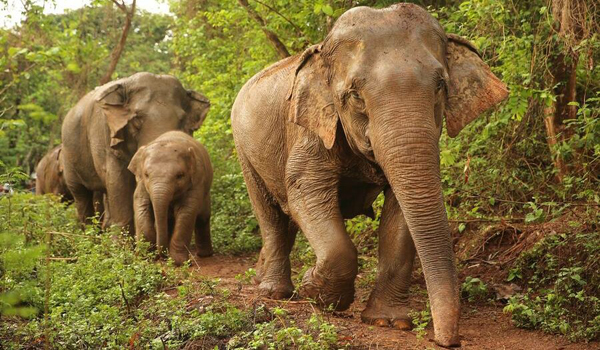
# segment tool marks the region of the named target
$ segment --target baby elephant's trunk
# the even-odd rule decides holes
[[[157,251],[161,254],[168,248],[169,244],[168,219],[169,208],[172,197],[172,193],[173,192],[155,188],[151,193],[151,199],[154,210],[155,226],[157,235],[156,239]]]

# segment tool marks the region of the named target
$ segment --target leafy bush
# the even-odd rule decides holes
[[[478,278],[474,278],[470,276],[467,276],[461,286],[461,293],[462,297],[470,302],[479,301],[484,301],[488,297],[489,293],[488,289],[485,283]]]
[[[232,349],[301,349],[336,349],[338,342],[337,330],[335,326],[325,321],[321,316],[313,313],[307,321],[307,330],[304,330],[296,325],[296,322],[288,318],[286,310],[279,308],[275,308],[272,312],[274,316],[273,320],[269,322],[257,324],[253,331],[244,333],[233,338],[228,342],[228,347]]]
[[[527,289],[525,294],[512,297],[504,310],[512,314],[513,322],[518,326],[526,328],[540,328],[546,332],[563,334],[574,340],[592,340],[600,338],[600,278],[598,274],[597,259],[600,253],[600,233],[596,232],[576,234],[559,234],[551,235],[539,242],[529,251],[520,256],[515,265],[520,272],[521,278]]]
[[[307,321],[306,330],[287,319],[283,309],[275,309],[276,320],[264,325],[256,322],[257,310],[237,308],[228,301],[229,292],[218,287],[218,282],[192,274],[188,267],[175,268],[169,263],[157,263],[147,244],[133,242],[132,238],[115,229],[103,232],[95,224],[82,230],[76,220],[74,208],[66,206],[53,196],[36,196],[26,193],[18,193],[12,196],[0,198],[0,271],[3,277],[0,281],[1,323],[0,342],[8,348],[20,348],[51,343],[56,348],[122,348],[128,346],[160,349],[182,347],[191,342],[214,345],[223,343],[236,334],[242,334],[243,348],[251,347],[263,339],[278,349],[289,348],[293,343],[300,348],[333,348],[337,341],[336,328],[316,316]],[[247,272],[246,278],[250,280],[253,270]],[[10,198],[11,212],[7,211]]]

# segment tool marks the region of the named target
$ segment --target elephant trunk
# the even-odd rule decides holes
[[[154,185],[150,193],[151,199],[154,211],[155,227],[157,236],[156,239],[157,251],[161,254],[169,245],[169,227],[168,222],[170,205],[173,196],[172,191],[167,189],[167,186]]]
[[[421,107],[427,104],[416,104],[411,106],[404,100],[403,107],[387,108],[376,118],[377,122],[373,124],[372,141],[375,157],[382,168],[401,207],[417,250],[425,276],[434,325],[436,341],[441,345],[450,346],[459,344],[458,331],[458,320],[460,315],[458,281],[450,232],[443,199],[440,175],[439,152],[439,129],[435,124],[432,108],[429,113],[421,111],[428,109]]]

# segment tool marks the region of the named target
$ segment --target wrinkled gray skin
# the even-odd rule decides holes
[[[282,60],[258,74],[245,84],[235,102],[232,113],[233,134],[251,200],[261,228],[263,243],[257,270],[260,291],[272,298],[283,298],[292,295],[289,254],[299,227],[306,236],[317,257],[316,265],[305,273],[300,293],[325,305],[332,304],[339,310],[346,309],[354,299],[354,282],[357,272],[357,252],[345,230],[343,219],[363,213],[370,214],[372,202],[381,191],[386,191],[379,234],[379,275],[361,319],[365,322],[409,328],[408,293],[415,252],[419,254],[429,292],[436,342],[443,346],[459,346],[458,322],[460,313],[457,274],[441,188],[438,143],[445,114],[448,133],[453,137],[471,120],[506,97],[506,87],[495,77],[466,40],[445,33],[437,21],[422,8],[411,4],[399,4],[382,10],[359,7],[348,11],[340,17],[323,43],[309,48],[302,54]]]
[[[60,196],[63,201],[69,201],[73,199],[71,192],[68,189],[63,174],[62,145],[58,145],[46,154],[40,161],[36,169],[36,194],[39,195],[50,193]]]
[[[63,202],[69,202],[73,200],[73,197],[66,184],[63,173],[64,169],[62,151],[62,145],[58,145],[45,155],[39,163],[36,169],[36,195],[41,195],[51,193],[60,196]],[[93,201],[94,212],[103,215],[104,211],[104,207],[103,192],[94,192]]]
[[[167,131],[180,130],[190,134],[200,127],[208,111],[210,105],[206,97],[196,92],[184,89],[180,82],[173,76],[147,73],[138,73],[131,76],[108,83],[87,94],[69,111],[63,123],[62,132],[64,163],[64,175],[69,189],[73,194],[80,220],[84,222],[93,215],[92,194],[94,190],[106,193],[106,214],[103,226],[116,225],[127,228],[133,233],[133,194],[136,185],[134,175],[126,168],[138,148],[152,141]]]
[[[138,239],[145,239],[157,247],[159,252],[168,247],[170,256],[178,266],[188,260],[188,254],[193,231],[195,235],[198,256],[203,257],[209,256],[213,254],[210,232],[210,190],[213,173],[208,153],[202,145],[190,136],[182,132],[174,131],[165,133],[149,144],[140,148],[133,158],[128,168],[136,177],[137,185],[134,196],[134,206],[136,233]]]

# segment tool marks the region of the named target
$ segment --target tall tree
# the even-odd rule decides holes
[[[127,7],[124,0],[119,1],[117,0],[111,0],[125,15],[125,21],[119,41],[111,53],[111,58],[109,66],[104,76],[100,80],[100,86],[110,81],[111,77],[115,70],[122,53],[125,46],[128,34],[129,33],[133,17],[135,13],[136,4],[136,0],[133,0],[131,7]]]
[[[561,154],[557,153],[557,145],[571,137],[574,133],[565,123],[565,121],[575,119],[577,110],[572,102],[576,102],[577,74],[577,67],[580,55],[577,46],[584,40],[590,38],[593,34],[600,31],[600,26],[593,14],[597,12],[597,6],[585,0],[552,0],[552,14],[554,21],[554,29],[559,39],[556,43],[554,56],[551,62],[550,76],[547,80],[556,97],[556,101],[545,108],[545,124],[548,137],[548,142],[557,173],[557,178],[561,183],[569,168],[565,163]]]

